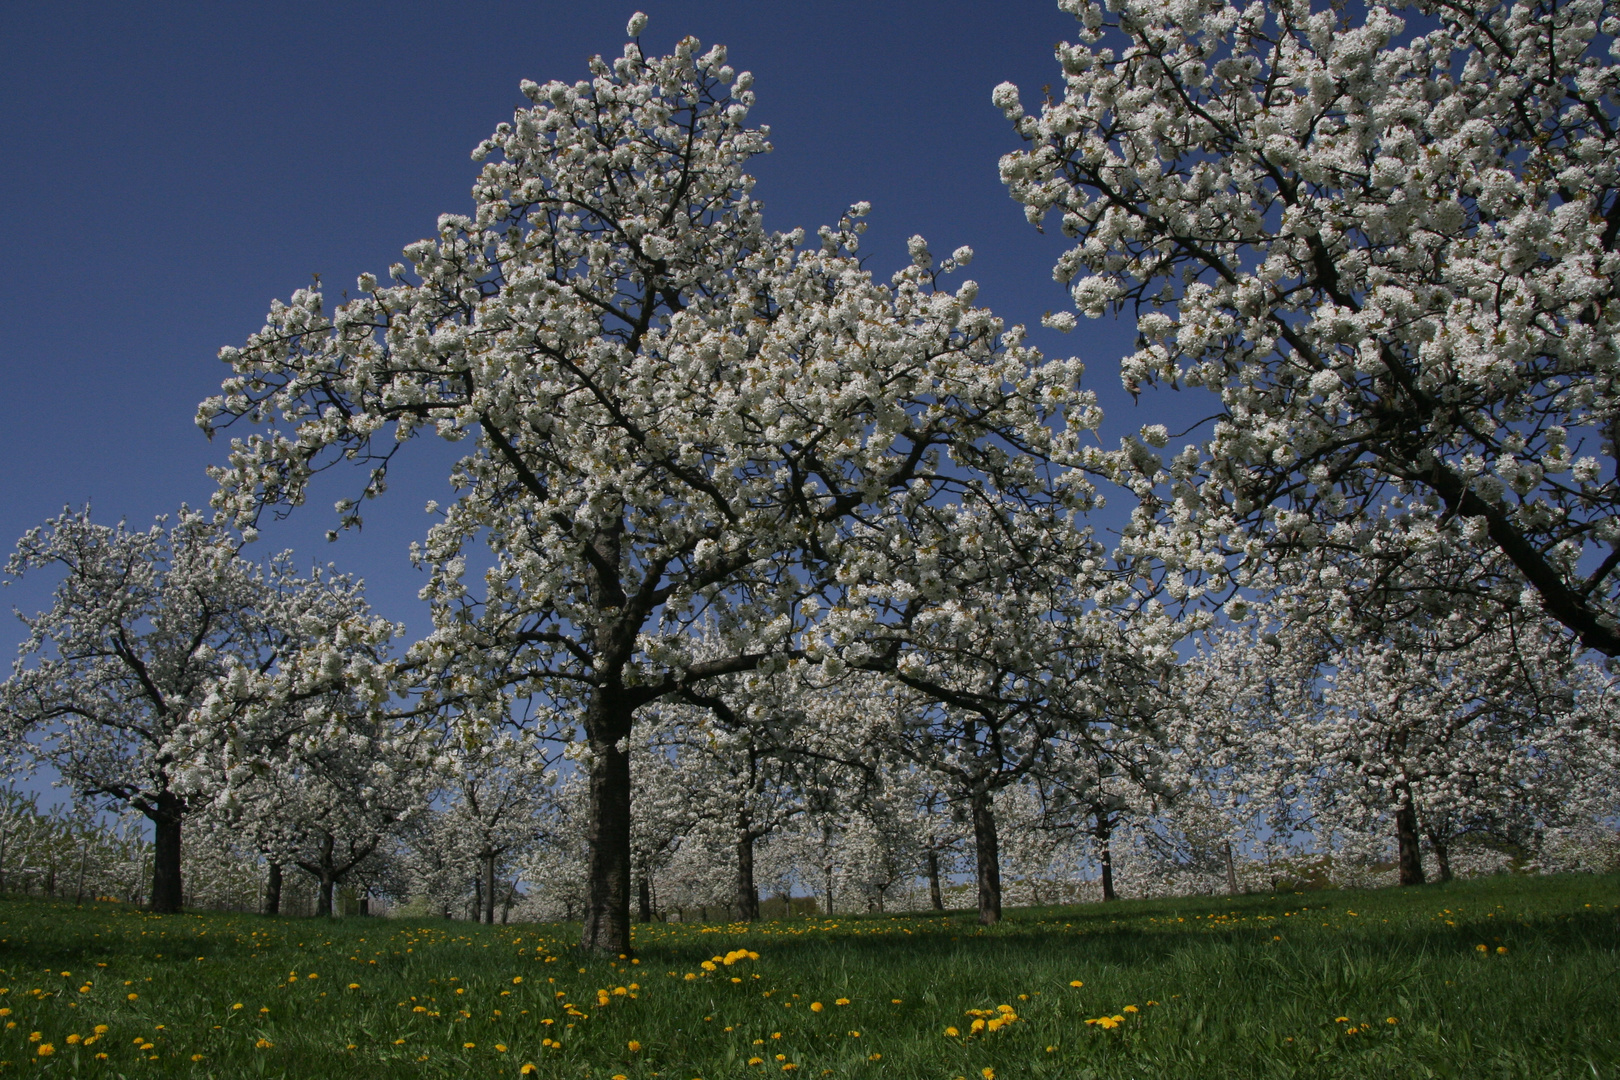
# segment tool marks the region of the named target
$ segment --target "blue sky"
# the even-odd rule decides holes
[[[226,374],[215,353],[259,328],[269,303],[320,276],[333,292],[396,260],[403,245],[429,234],[439,213],[470,210],[471,149],[520,103],[519,80],[581,79],[591,53],[617,54],[634,4],[518,2],[10,4],[0,10],[0,204],[4,205],[0,295],[6,332],[0,339],[0,546],[69,505],[92,502],[98,519],[141,525],[183,503],[205,504],[212,487],[202,471],[224,453],[193,426],[193,411]],[[648,52],[665,52],[685,33],[728,45],[732,64],[756,73],[756,122],[770,125],[776,150],[755,168],[771,228],[830,224],[851,201],[871,200],[870,266],[886,275],[905,261],[905,237],[922,232],[937,253],[971,244],[981,303],[1035,328],[1034,340],[1050,352],[1082,355],[1116,432],[1160,418],[1150,397],[1137,407],[1119,390],[1116,359],[1131,343],[1129,322],[1085,323],[1069,337],[1038,329],[1041,313],[1067,305],[1049,270],[1062,242],[1031,229],[997,180],[996,159],[1019,143],[989,97],[998,81],[1014,80],[1032,105],[1059,73],[1051,51],[1074,24],[1051,0],[982,2],[638,0],[651,19],[642,41]],[[365,576],[376,608],[420,634],[427,622],[405,551],[426,529],[423,502],[442,495],[449,452],[424,444],[391,475],[391,491],[368,509],[365,531],[326,544],[332,493],[267,531],[258,553],[285,547]],[[0,604],[34,611],[46,603],[46,582],[24,582],[0,593]],[[23,629],[8,618],[0,642],[14,647]]]

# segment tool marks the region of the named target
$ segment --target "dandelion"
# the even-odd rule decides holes
[[[819,1013],[823,1011],[824,1007],[822,1003],[817,1000],[810,1005],[811,1012]]]
[[[1477,952],[1484,953],[1488,953],[1488,947],[1484,944],[1480,944],[1475,947]]]
[[[995,1073],[993,1068],[986,1066],[981,1070],[981,1074],[985,1080],[995,1080]]]
[[[138,1000],[139,994],[132,992],[127,995],[127,1000],[132,1001]]]
[[[850,999],[841,997],[836,999],[834,1004],[838,1006],[846,1006],[850,1003]]]
[[[520,985],[523,981],[523,976],[515,976],[512,980],[512,985]]]
[[[1339,1016],[1335,1018],[1335,1023],[1345,1023],[1349,1021],[1349,1018],[1346,1016]]]
[[[263,1050],[272,1048],[274,1044],[270,1041],[260,1037],[255,1044],[255,1048]]]
[[[505,1044],[496,1043],[493,1048],[499,1053],[503,1053],[507,1052],[508,1048]]]
[[[39,1042],[42,1038],[42,1032],[34,1031],[28,1037],[28,1041],[33,1042]]]
[[[1507,947],[1503,946],[1498,946],[1495,950],[1497,954],[1501,955],[1505,955],[1508,951]]]
[[[1390,1025],[1396,1025],[1398,1022],[1397,1017],[1391,1016],[1386,1018],[1386,1023]]]
[[[902,1003],[902,999],[896,998],[891,999],[891,1004],[897,1005]]]
[[[520,1075],[529,1076],[538,1072],[537,1066],[532,1063],[525,1063],[520,1070]]]
[[[1140,1011],[1136,1005],[1127,1005],[1122,1011],[1125,1013],[1136,1013]]]
[[[200,1062],[204,1059],[204,1055],[200,1053],[191,1055],[191,1061],[196,1062]]]
[[[356,990],[360,989],[360,984],[356,983],[352,983],[348,984],[348,990]]]
[[[67,1045],[75,1045],[81,1042],[81,1036],[76,1033],[68,1035],[65,1041]]]
[[[473,1049],[476,1047],[476,1043],[472,1042],[465,1042],[463,1045],[463,1049]]]
[[[50,1043],[44,1043],[37,1048],[37,1055],[40,1057],[48,1057],[55,1053],[55,1047]]]
[[[638,1040],[630,1040],[627,1045],[630,1052],[639,1052],[643,1046]]]
[[[1069,984],[1070,987],[1075,988],[1079,988],[1084,985],[1083,981],[1079,980],[1072,980]]]
[[[958,1037],[960,1033],[956,1027],[950,1026],[951,1027],[946,1027],[944,1032],[945,1036],[953,1038]]]
[[[747,1064],[751,1066],[759,1066],[764,1064],[763,1059],[756,1056],[748,1059]]]

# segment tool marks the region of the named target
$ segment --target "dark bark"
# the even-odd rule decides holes
[[[1399,884],[1403,886],[1424,884],[1426,879],[1422,863],[1420,840],[1415,808],[1409,800],[1398,808],[1395,815],[1398,849]]]
[[[581,947],[593,951],[628,955],[631,949],[630,888],[631,864],[631,790],[628,746],[620,747],[630,731],[631,709],[616,710],[608,693],[598,690],[588,711],[587,726],[590,742],[588,857],[585,906]]]
[[[1228,891],[1229,895],[1237,895],[1239,891],[1231,842],[1227,840],[1224,845],[1225,865]]]
[[[264,913],[272,917],[280,914],[283,883],[283,866],[279,863],[271,862],[268,869],[264,900]]]
[[[1001,919],[1002,894],[999,867],[999,849],[992,793],[986,790],[975,790],[969,798],[974,831],[978,903],[978,921],[983,925],[996,925]]]
[[[150,909],[155,913],[178,913],[182,910],[183,894],[181,852],[183,807],[179,798],[164,792],[146,812],[154,827],[154,847],[153,880]]]
[[[1111,846],[1111,822],[1105,812],[1098,812],[1094,834],[1098,845],[1102,895],[1105,902],[1117,899],[1114,885]]]
[[[1449,855],[1449,841],[1444,837],[1434,832],[1430,832],[1427,837],[1435,855],[1438,881],[1443,882],[1452,881],[1454,876]]]
[[[483,903],[482,920],[485,925],[494,925],[496,901],[495,892],[495,873],[497,856],[493,853],[487,853],[482,856],[482,891]]]
[[[644,871],[639,877],[637,884],[639,922],[649,923],[653,920],[650,881],[649,877]]]
[[[361,917],[369,917],[371,913],[370,908],[370,900],[369,891],[362,891],[358,903],[358,912]]]
[[[329,833],[324,833],[320,850],[321,856],[319,866],[319,891],[316,916],[329,918],[333,916],[333,896],[335,883],[333,851],[334,847],[334,837]]]
[[[927,855],[927,870],[929,882],[931,906],[936,911],[944,911],[940,873],[939,857],[937,851],[930,849]]]
[[[736,837],[737,859],[736,888],[736,902],[739,920],[746,922],[757,921],[759,917],[759,899],[754,873],[754,837],[746,807],[738,812]]]

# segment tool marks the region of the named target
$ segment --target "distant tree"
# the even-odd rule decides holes
[[[65,512],[23,536],[6,569],[13,578],[36,572],[60,573],[50,610],[22,619],[30,631],[11,677],[0,685],[0,716],[38,762],[54,767],[76,798],[136,810],[152,821],[155,843],[150,900],[153,911],[174,912],[182,907],[181,823],[241,766],[225,752],[212,759],[218,775],[207,777],[194,752],[200,742],[235,748],[239,731],[266,700],[245,689],[274,683],[299,654],[338,641],[379,636],[353,584],[339,577],[296,575],[287,554],[272,559],[267,569],[241,558],[227,534],[202,516],[183,508],[171,528],[160,522],[144,532],[94,524],[88,509]],[[276,708],[297,713],[330,694],[320,677],[283,684]],[[336,658],[336,673],[361,660],[350,656]]]

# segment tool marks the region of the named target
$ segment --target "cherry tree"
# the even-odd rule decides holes
[[[504,732],[492,738],[469,732],[452,738],[439,757],[447,781],[444,794],[448,797],[441,826],[457,836],[477,862],[481,921],[493,925],[495,921],[497,868],[515,860],[531,845],[545,840],[541,823],[556,776],[550,769],[553,758],[535,738]]]
[[[1126,442],[1117,461],[1142,498],[1123,551],[1162,559],[1190,594],[1246,581],[1266,563],[1325,546],[1378,554],[1370,524],[1391,494],[1420,493],[1404,517],[1404,540],[1419,547],[1469,538],[1502,554],[1525,598],[1601,653],[1620,656],[1620,476],[1620,405],[1615,374],[1620,348],[1620,9],[1602,0],[1338,5],[1193,3],[1176,0],[1060,0],[1078,20],[1077,42],[1058,46],[1063,92],[1029,115],[1009,82],[992,95],[1029,146],[1001,159],[1002,179],[1036,225],[1053,215],[1073,244],[1053,270],[1085,317],[1132,306],[1139,337],[1120,374],[1130,391],[1151,383],[1210,389],[1221,398],[1210,441],[1164,462],[1154,451],[1169,440],[1161,424]]]
[[[40,572],[61,574],[50,610],[22,619],[30,631],[10,679],[0,686],[0,714],[14,735],[27,736],[33,758],[54,768],[78,798],[134,809],[151,820],[155,839],[151,904],[154,911],[177,912],[182,904],[181,829],[186,816],[208,804],[210,785],[225,785],[240,764],[222,753],[206,768],[192,752],[201,741],[236,747],[239,727],[261,712],[321,712],[332,687],[330,674],[363,661],[343,659],[342,650],[358,639],[386,640],[392,630],[375,625],[354,584],[339,575],[298,576],[287,553],[273,558],[266,569],[242,558],[225,532],[201,515],[183,508],[171,527],[163,519],[146,531],[94,524],[87,509],[65,513],[24,535],[6,568],[11,577]],[[277,683],[283,688],[271,710],[262,690]],[[324,666],[308,658],[317,651],[330,660]]]
[[[912,265],[885,282],[873,279],[856,257],[866,204],[814,237],[766,231],[745,163],[770,148],[763,130],[746,127],[753,78],[689,37],[669,56],[647,58],[633,41],[617,60],[592,59],[588,81],[523,85],[531,103],[481,145],[474,214],[442,216],[436,236],[411,245],[386,284],[364,274],[354,297],[330,309],[319,291],[302,290],[273,308],[265,329],[221,355],[235,372],[197,418],[211,434],[241,421],[269,427],[233,441],[215,504],[248,530],[265,510],[302,504],[317,473],[353,461],[367,468],[363,497],[380,495],[397,452],[422,432],[472,446],[451,473],[459,493],[418,550],[437,629],[413,654],[457,685],[538,694],[584,728],[590,797],[585,945],[618,954],[630,950],[630,738],[636,709],[712,677],[776,664],[814,613],[799,605],[814,577],[852,588],[890,570],[848,540],[931,503],[972,504],[958,528],[994,529],[1025,507],[1084,508],[1092,492],[1077,471],[1044,472],[1042,462],[1082,459],[1077,434],[1098,422],[1094,403],[1078,391],[1079,364],[1045,360],[975,301],[972,281],[948,292],[938,278],[969,260],[966,248],[937,266],[920,237],[911,243]],[[689,628],[700,618],[715,626],[724,652],[695,660]],[[490,549],[481,590],[464,581],[476,543]],[[340,523],[359,524],[358,500],[340,501]]]

